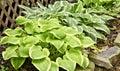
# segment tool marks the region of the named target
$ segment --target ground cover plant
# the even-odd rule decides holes
[[[84,0],[82,1],[78,0],[78,2],[76,3],[70,3],[66,1],[57,1],[53,4],[55,5],[48,5],[48,7],[44,7],[44,6],[38,3],[39,7],[35,7],[34,9],[30,9],[29,7],[21,6],[19,6],[27,11],[24,11],[24,14],[25,12],[27,18],[34,19],[45,18],[43,19],[57,18],[64,23],[61,24],[64,25],[65,25],[73,28],[79,31],[82,31],[87,33],[87,35],[88,35],[95,41],[98,39],[96,38],[103,39],[105,40],[106,38],[101,32],[100,34],[100,30],[106,32],[108,35],[110,32],[110,31],[108,27],[105,25],[109,24],[107,22],[107,20],[113,19],[112,14],[117,15],[117,13],[115,13],[119,11],[114,12],[112,12],[109,10],[107,10],[106,6],[102,6],[103,4],[108,2],[109,4],[109,1],[89,0],[91,1]],[[110,3],[111,8],[113,6],[111,6],[113,2],[110,1],[111,5]],[[117,10],[119,10],[119,6],[116,7],[118,7]]]
[[[19,27],[17,27],[13,30],[14,29],[8,29],[2,32],[8,36],[3,37],[1,40],[0,44],[7,44],[7,50],[2,53],[3,57],[5,60],[9,60],[10,58],[10,61],[14,68],[16,69],[20,68],[25,61],[26,58],[30,58],[32,59],[32,63],[38,70],[43,71],[58,71],[59,69],[59,67],[61,67],[66,70],[70,71],[74,71],[75,67],[76,67],[76,63],[83,68],[85,68],[88,66],[89,62],[89,60],[86,53],[83,53],[82,49],[86,47],[92,47],[90,46],[94,45],[94,41],[89,37],[82,35],[82,32],[79,32],[72,28],[71,27],[63,26],[60,24],[58,23],[60,23],[57,19],[43,20],[33,20],[25,18],[21,16],[19,16],[16,20],[16,24],[21,25],[19,26],[23,25],[23,28]],[[77,58],[76,56],[77,54]]]
[[[85,52],[86,48],[88,48],[98,50],[95,46],[94,44],[96,44],[98,38],[103,40],[107,40],[103,32],[110,34],[110,31],[108,27],[107,28],[108,23],[107,21],[114,18],[118,17],[120,3],[119,0],[114,0],[116,1],[110,0],[81,0],[83,1],[78,0],[78,2],[76,3],[70,3],[66,1],[57,1],[52,5],[48,5],[48,7],[44,7],[44,6],[38,3],[38,7],[31,8],[24,6],[19,6],[25,10],[24,12],[26,15],[25,17],[21,16],[17,17],[16,22],[16,24],[19,26],[14,29],[8,29],[3,32],[6,36],[1,39],[0,44],[0,45],[7,44],[7,46],[6,50],[2,53],[4,60],[10,60],[10,61],[12,65],[16,70],[20,68],[24,63],[27,58],[29,58],[34,66],[39,70],[42,71],[59,71],[59,68],[66,69],[64,70],[70,71],[74,71],[76,67],[77,63],[81,68],[86,69],[89,64],[89,60],[88,56],[89,52]],[[114,11],[113,8],[117,8]],[[108,8],[111,7],[112,9]]]

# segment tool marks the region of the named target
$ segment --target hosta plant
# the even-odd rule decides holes
[[[108,16],[109,12],[106,8],[102,7],[102,4],[99,5],[99,0],[98,1],[96,0],[84,0],[82,1],[78,0],[78,2],[76,3],[70,3],[66,1],[57,1],[52,5],[48,5],[48,7],[44,7],[44,6],[38,3],[38,7],[35,7],[31,9],[31,8],[25,6],[21,6],[21,5],[19,6],[25,10],[24,13],[25,13],[27,18],[32,19],[38,19],[42,18],[47,19],[56,18],[60,21],[64,23],[61,23],[62,25],[71,27],[78,31],[83,32],[85,32],[85,35],[89,35],[92,39],[96,41],[97,39],[97,38],[106,40],[105,39],[107,38],[100,32],[102,31],[107,33],[108,35],[110,32],[110,31],[108,27],[107,26],[108,23],[107,22],[108,20],[113,19],[113,17],[109,15]],[[93,6],[92,3],[95,3]],[[103,2],[100,2],[101,3]]]
[[[48,20],[41,19],[35,20],[33,20],[20,16],[16,18],[16,23],[19,27],[14,28],[16,29],[7,29],[3,32],[6,36],[3,37],[0,41],[0,45],[7,44],[7,46],[6,50],[2,52],[2,57],[3,55],[4,60],[10,60],[10,61],[12,65],[15,69],[19,69],[24,63],[26,59],[27,58],[31,59],[32,63],[38,70],[43,71],[59,71],[59,67],[60,67],[68,71],[74,71],[77,63],[80,67],[85,68],[88,66],[89,62],[89,60],[87,56],[87,53],[83,52],[84,49],[90,47],[94,46],[95,42],[89,37],[85,36],[84,33],[81,32],[74,29],[70,27],[64,26],[59,23],[63,23],[58,20],[59,19],[52,18]]]

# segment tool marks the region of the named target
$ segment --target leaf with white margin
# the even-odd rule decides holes
[[[3,33],[9,36],[20,36],[23,32],[22,28],[18,27],[17,28],[13,30],[14,29],[6,29]]]
[[[67,35],[65,39],[64,40],[67,44],[71,46],[72,48],[79,47],[81,46],[81,42],[79,38],[75,37],[76,36]]]
[[[95,44],[95,42],[89,37],[84,37],[80,39],[83,47],[90,47],[90,46]]]
[[[42,47],[40,46],[32,46],[29,51],[29,56],[33,59],[41,59],[49,56],[50,53],[48,49],[46,48],[42,49]]]
[[[70,50],[66,52],[66,56],[68,59],[77,63],[81,66],[82,66],[84,59],[84,58],[80,50],[76,49],[70,49]]]
[[[51,66],[51,63],[49,58],[44,58],[42,59],[32,60],[32,64],[40,71],[49,71]]]
[[[18,58],[11,58],[10,63],[11,61],[12,66],[17,70],[18,69],[22,66],[25,61],[26,58],[16,57]]]
[[[3,44],[9,43],[12,44],[19,44],[20,42],[20,38],[12,36],[6,36],[2,38],[0,44],[0,45]]]
[[[52,61],[51,62],[51,66],[49,71],[59,71],[59,68],[57,63]]]
[[[81,65],[84,69],[88,67],[89,63],[89,59],[88,58],[84,56],[83,60],[84,58],[84,60],[82,65]]]
[[[76,66],[76,63],[72,61],[65,59],[61,59],[60,57],[56,59],[56,63],[57,62],[59,66],[68,71],[74,71]]]
[[[57,39],[53,39],[53,38],[49,36],[46,40],[46,42],[50,43],[56,47],[58,49],[60,49],[64,43],[64,41],[62,40]]]
[[[17,53],[16,52],[17,48],[18,50],[18,46],[9,46],[9,48],[8,46],[6,50],[2,52],[2,57],[3,55],[4,60],[7,60],[13,57],[18,57]]]

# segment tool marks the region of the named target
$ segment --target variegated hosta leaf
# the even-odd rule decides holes
[[[61,39],[65,38],[66,36],[66,35],[63,31],[66,29],[54,29],[49,32],[54,35],[56,38]]]
[[[83,60],[84,60],[82,65],[80,66],[85,69],[86,68],[88,67],[89,63],[89,59],[87,57],[83,56]]]
[[[40,41],[45,42],[46,42],[46,40],[48,36],[46,33],[42,33],[42,34],[35,35]]]
[[[55,28],[60,28],[62,26],[58,23],[60,22],[56,19],[52,19],[48,21],[50,22],[47,24],[43,24],[41,27],[41,32],[43,32],[54,29]]]
[[[59,71],[59,67],[57,63],[52,61],[51,62],[51,66],[49,71]]]
[[[65,59],[61,59],[60,57],[58,58],[57,58],[56,62],[57,62],[59,66],[68,71],[74,71],[76,66],[76,63],[72,61]]]
[[[110,31],[108,27],[104,24],[95,24],[92,26],[96,29],[101,30],[107,33],[108,34],[110,34]]]
[[[31,45],[28,45],[24,46],[20,46],[18,49],[18,53],[20,57],[29,57],[29,51],[30,47],[33,47]]]
[[[17,27],[17,28],[13,30],[14,29],[6,29],[3,33],[7,35],[8,36],[20,36],[23,32],[23,30],[19,27]]]
[[[32,63],[39,71],[49,71],[51,66],[51,62],[49,58],[44,58],[42,59],[38,59],[34,60],[33,58]]]
[[[22,16],[18,16],[16,19],[16,24],[21,25],[26,24],[26,20],[28,19]]]
[[[64,53],[67,49],[68,44],[67,46],[67,44],[63,44],[62,47],[59,48],[58,51],[63,54],[64,54]]]
[[[49,56],[50,53],[48,49],[46,48],[42,49],[42,47],[40,46],[32,46],[29,51],[29,56],[33,59],[41,59]]]
[[[39,42],[39,39],[37,37],[31,36],[27,36],[24,38],[23,39],[22,43],[24,43],[26,45],[33,45]]]
[[[62,32],[63,32],[68,35],[75,35],[83,33],[81,32],[83,31],[79,31],[80,29],[79,27],[79,30],[76,30],[70,27],[63,26],[65,27],[60,28]]]
[[[82,47],[90,47],[90,46],[95,44],[95,40],[94,42],[90,37],[84,37],[80,39],[82,44]]]
[[[77,63],[78,63],[81,67],[84,61],[84,58],[80,50],[76,49],[70,49],[70,50],[66,52],[66,56],[68,59]]]
[[[64,41],[63,40],[55,39],[51,38],[53,37],[47,37],[46,41],[47,43],[51,43],[53,45],[58,49],[60,49],[64,43]]]
[[[18,58],[11,58],[10,63],[11,61],[12,66],[17,70],[18,69],[22,66],[25,61],[26,58],[16,57]]]
[[[4,60],[7,60],[13,57],[18,57],[17,53],[16,52],[17,48],[18,50],[18,46],[9,46],[9,48],[8,46],[6,50],[2,52],[2,57],[3,55]]]
[[[29,34],[33,34],[34,32],[34,24],[32,20],[30,21],[25,24],[25,28],[24,28],[27,33]]]
[[[85,32],[90,33],[88,34],[92,34],[96,37],[104,40],[107,38],[105,36],[97,31],[92,27],[84,25],[82,25],[83,28]]]
[[[6,36],[2,38],[0,42],[0,46],[2,44],[10,43],[11,44],[19,44],[20,42],[20,38],[12,36]]]
[[[71,46],[72,48],[79,47],[81,46],[81,42],[79,38],[75,37],[76,36],[67,35],[65,39],[64,40],[66,43],[67,44]]]

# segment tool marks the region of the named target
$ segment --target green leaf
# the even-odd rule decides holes
[[[33,21],[30,21],[26,23],[25,26],[25,31],[29,34],[33,34],[34,32],[34,26]]]
[[[18,57],[17,53],[16,52],[17,48],[18,50],[18,46],[9,46],[9,48],[8,46],[6,50],[2,52],[2,57],[3,55],[4,60],[7,60],[13,57]]]
[[[64,41],[73,48],[76,47],[80,47],[81,45],[81,40],[80,42],[79,38],[76,38],[78,37],[68,35],[67,37],[66,35],[66,39],[65,37]]]
[[[49,32],[54,35],[56,38],[61,39],[65,38],[66,36],[66,35],[63,31],[65,30],[59,29],[54,29],[51,31]]]
[[[64,53],[67,49],[68,44],[67,46],[67,44],[63,44],[62,47],[59,48],[58,51],[63,54],[64,54]]]
[[[82,66],[84,59],[84,58],[80,50],[76,49],[70,49],[70,50],[66,52],[66,56],[68,59],[77,63],[81,66]]]
[[[15,44],[19,44],[20,42],[20,38],[12,36],[6,36],[1,39],[1,44],[7,44],[5,43]]]
[[[104,40],[106,40],[106,37],[102,34],[97,31],[92,27],[84,25],[82,25],[83,28],[85,32],[90,33],[88,34],[93,34],[95,38],[96,37]]]
[[[83,60],[84,59],[82,66],[84,69],[88,67],[89,63],[89,59],[88,58],[84,56]]]
[[[89,37],[84,37],[80,39],[83,47],[90,47],[90,46],[95,44],[95,42]]]
[[[63,26],[65,27],[60,28],[62,32],[63,32],[68,35],[74,35],[81,34],[83,32],[73,29],[74,28]]]
[[[83,9],[82,2],[80,1],[77,2],[79,3],[74,3],[71,10],[73,11],[71,12],[77,13],[81,13]]]
[[[53,37],[48,37],[46,40],[47,43],[51,43],[53,45],[58,49],[60,49],[64,43],[64,41],[63,40],[55,39],[51,38]]]
[[[46,42],[46,40],[48,36],[46,33],[42,33],[42,34],[35,35],[40,41],[45,42]]]
[[[16,19],[16,24],[21,25],[26,24],[26,20],[28,20],[26,18],[22,16],[18,16]]]
[[[51,61],[51,66],[49,71],[59,71],[59,68],[56,62]]]
[[[48,49],[46,48],[42,49],[42,47],[40,46],[32,46],[29,51],[29,54],[32,59],[41,59],[49,56],[50,53]]]
[[[83,2],[85,5],[89,5],[91,2],[91,0],[83,0]]]
[[[32,45],[27,45],[25,46],[20,46],[18,49],[18,53],[20,57],[29,57],[29,50],[31,46]]]
[[[95,23],[101,24],[105,24],[105,22],[100,16],[96,15],[95,14],[92,18],[92,22]]]
[[[17,70],[18,69],[22,66],[25,61],[25,58],[18,57],[16,58],[11,58],[10,63],[11,61],[12,66]]]
[[[51,66],[51,63],[49,58],[42,58],[44,59],[32,60],[32,64],[40,71],[49,71]]]
[[[79,23],[77,19],[76,21],[76,19],[71,17],[67,17],[66,19],[69,26],[75,29],[76,30],[78,30],[77,25]]]
[[[36,37],[32,36],[26,36],[23,40],[22,42],[26,45],[33,45],[38,43],[39,41],[40,40]]]
[[[107,33],[108,34],[110,34],[110,31],[108,27],[104,24],[94,24],[93,27],[98,30],[101,30]]]
[[[57,28],[60,28],[62,26],[58,23],[60,22],[56,19],[52,19],[48,21],[50,22],[47,24],[43,24],[41,27],[41,32],[43,32]]]
[[[76,63],[72,61],[65,59],[61,59],[60,57],[58,58],[57,58],[56,62],[57,62],[59,66],[68,71],[74,71],[76,66]]]
[[[13,30],[11,29],[6,29],[3,33],[9,36],[20,36],[23,32],[22,28],[18,27],[17,28]]]
[[[107,21],[111,19],[115,19],[111,16],[107,15],[100,15],[101,18],[105,21]]]

